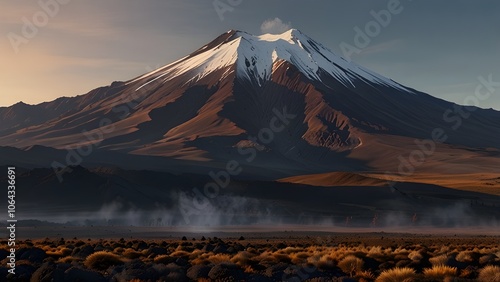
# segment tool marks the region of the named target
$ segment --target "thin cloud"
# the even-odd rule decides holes
[[[367,48],[362,49],[360,55],[365,55],[372,54],[389,51],[390,50],[402,44],[402,40],[398,39],[394,39],[389,41],[366,47]]]
[[[285,23],[279,18],[277,17],[273,19],[269,19],[265,21],[261,24],[261,31],[264,35],[266,33],[275,34],[279,34],[291,29],[291,22]]]

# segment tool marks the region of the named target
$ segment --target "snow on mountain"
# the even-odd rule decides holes
[[[283,60],[297,67],[302,74],[312,80],[321,81],[323,73],[330,75],[346,87],[356,88],[358,81],[363,81],[367,83],[373,83],[412,93],[413,91],[385,77],[364,68],[337,55],[317,42],[295,29],[291,29],[279,35],[267,34],[256,36],[240,31],[227,31],[231,36],[227,39],[214,46],[205,45],[192,55],[185,57],[162,68],[148,73],[128,83],[132,83],[141,79],[148,78],[147,82],[139,86],[137,90],[159,79],[166,81],[183,74],[192,73],[192,78],[187,82],[195,82],[215,71],[226,69],[221,78],[223,79],[233,72],[232,66],[236,64],[236,73],[238,77],[245,78],[256,83],[260,86],[264,81],[269,80],[273,71]]]

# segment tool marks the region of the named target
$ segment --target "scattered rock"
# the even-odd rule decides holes
[[[208,278],[209,270],[210,272],[211,268],[210,266],[202,265],[194,265],[187,270],[187,276],[189,279],[196,280],[200,278]]]
[[[42,263],[43,261],[47,256],[44,250],[35,247],[33,248],[23,248],[18,250],[17,255],[16,253],[17,260],[27,260],[33,263]]]
[[[48,282],[54,281],[53,280],[53,273],[55,269],[55,264],[52,262],[45,262],[34,272],[31,278],[31,281]]]
[[[65,281],[71,281],[80,282],[88,281],[99,282],[103,282],[108,281],[101,274],[95,271],[80,268],[76,267],[72,267],[66,271],[65,274]]]
[[[87,244],[79,248],[75,248],[72,253],[72,257],[73,256],[81,258],[85,258],[91,254],[94,253],[94,248],[90,245]]]
[[[222,263],[216,265],[212,267],[208,274],[209,278],[213,279],[214,280],[233,281],[237,281],[244,280],[245,275],[244,274],[243,270],[240,269],[237,265],[233,264],[226,263]]]

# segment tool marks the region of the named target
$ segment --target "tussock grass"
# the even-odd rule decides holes
[[[385,250],[380,246],[374,246],[370,248],[366,254],[367,257],[373,258],[377,260],[381,261],[385,259],[387,255],[385,251],[389,249],[385,249]],[[390,252],[390,249],[389,250]],[[389,254],[390,256],[390,253]]]
[[[240,251],[230,259],[230,261],[236,264],[241,266],[245,266],[249,264],[252,258],[256,256],[255,254],[245,251]]]
[[[423,270],[423,273],[426,278],[434,280],[438,280],[442,281],[443,280],[447,277],[455,277],[457,274],[457,268],[443,265],[435,265],[431,268],[427,268]]]
[[[179,250],[172,252],[170,255],[174,257],[189,257],[190,253],[191,252],[187,252],[182,250]]]
[[[207,258],[208,261],[215,264],[218,264],[226,262],[231,262],[231,256],[227,254],[215,254],[211,253]]]
[[[448,256],[446,255],[440,255],[433,257],[429,259],[429,261],[433,266],[446,265],[446,264],[448,260]]]
[[[140,252],[134,250],[134,249],[129,248],[125,250],[124,250],[122,254],[122,256],[129,259],[134,259],[139,258],[144,255]]]
[[[78,262],[82,260],[83,259],[71,256],[66,256],[61,258],[56,261],[58,263],[69,263]]]
[[[335,264],[332,258],[327,254],[322,254],[324,255],[319,254],[311,257],[307,258],[307,263],[311,264],[318,268],[323,269],[329,269],[334,267],[336,265]]]
[[[377,278],[375,281],[378,282],[416,282],[418,277],[414,269],[406,267],[400,268],[396,267],[398,268],[395,268],[383,271]]]
[[[498,257],[492,254],[488,254],[486,255],[482,255],[479,259],[479,264],[481,265],[492,264]]]
[[[290,257],[287,254],[277,253],[278,252],[272,254],[272,255],[275,259],[275,260],[279,262],[290,263],[291,261]]]
[[[423,258],[423,256],[421,252],[419,251],[413,251],[408,254],[408,258],[413,261],[418,262],[422,260]]]
[[[283,253],[290,254],[299,252],[303,250],[303,248],[295,247],[287,247],[281,251],[285,252]]]
[[[474,258],[475,252],[471,251],[461,251],[463,252],[459,252],[456,257],[456,260],[460,262],[470,263],[474,262],[475,259]]]
[[[300,264],[306,261],[310,254],[306,252],[301,252],[303,251],[289,254],[289,256],[291,260],[292,263],[296,264]]]
[[[62,247],[55,250],[46,251],[46,253],[48,256],[63,257],[69,256],[72,252],[72,250],[68,248],[64,247]]]
[[[483,282],[500,282],[500,267],[498,266],[488,265],[480,270],[479,272],[478,281]]]
[[[157,255],[153,260],[154,263],[159,264],[166,264],[171,262],[172,261],[172,257],[168,255]]]
[[[345,273],[351,275],[349,276],[353,277],[355,273],[362,271],[362,269],[364,264],[363,260],[359,258],[352,255],[349,255],[343,259],[338,263],[338,267]]]
[[[124,262],[118,255],[105,251],[100,251],[94,253],[90,255],[85,259],[84,264],[87,268],[98,270],[105,270],[111,266],[123,264]]]
[[[361,271],[356,273],[355,278],[356,278],[360,281],[372,281],[376,278],[374,274],[370,271],[368,270],[364,270],[366,271]]]
[[[27,248],[38,247],[46,253],[48,261],[59,263],[68,263],[72,266],[101,272],[109,270],[109,266],[123,264],[130,260],[140,259],[145,267],[162,268],[174,266],[179,275],[184,274],[190,266],[202,264],[210,266],[227,263],[233,264],[249,279],[251,274],[268,276],[268,273],[283,270],[273,270],[274,265],[283,262],[291,267],[314,266],[316,273],[331,277],[331,274],[341,275],[339,268],[354,281],[404,282],[417,281],[443,281],[447,282],[476,281],[500,282],[500,247],[495,243],[464,243],[451,241],[444,247],[436,243],[420,244],[412,242],[398,243],[398,241],[375,243],[380,245],[365,245],[361,242],[321,244],[311,241],[293,241],[282,243],[282,241],[248,241],[243,244],[236,241],[226,240],[222,243],[239,251],[234,253],[215,253],[209,248],[205,248],[205,244],[218,245],[222,240],[209,239],[204,242],[191,242],[170,240],[166,242],[146,242],[147,249],[143,246],[138,249],[137,240],[117,243],[113,241],[65,241],[66,245],[57,243],[60,241],[33,241],[30,245],[19,243]],[[79,257],[81,250],[90,247],[102,250],[90,255],[85,258]],[[189,264],[184,266],[173,264],[180,257],[186,259]],[[150,250],[160,245],[167,254],[157,254]],[[324,277],[314,277],[315,281],[331,281]],[[170,270],[161,270],[162,275],[166,277]],[[127,280],[135,278],[127,275]],[[178,262],[183,265],[184,259]],[[115,274],[117,279],[122,276]],[[0,243],[6,245],[5,241]]]

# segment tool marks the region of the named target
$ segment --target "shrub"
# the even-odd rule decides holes
[[[300,264],[305,262],[310,255],[309,253],[301,251],[302,252],[291,253],[289,254],[290,260],[291,258],[292,263],[296,264]],[[288,253],[287,251],[286,253]]]
[[[412,260],[413,261],[418,262],[422,260],[423,258],[423,256],[421,252],[419,251],[413,251],[408,254],[408,258]]]
[[[359,281],[373,281],[375,279],[375,275],[370,271],[360,271],[358,272],[357,272],[355,277],[359,279]]]
[[[105,270],[109,268],[110,266],[123,264],[123,262],[120,258],[120,257],[112,253],[105,251],[99,251],[92,254],[87,257],[84,263],[84,265],[88,268],[99,270]]]
[[[216,254],[210,253],[208,257],[206,259],[211,262],[215,264],[221,263],[230,262],[231,256],[227,254]]]
[[[497,257],[493,254],[486,254],[488,255],[484,255],[479,258],[479,264],[484,265],[489,264],[494,262]]]
[[[82,259],[80,258],[79,258],[71,256],[67,256],[62,258],[61,258],[57,260],[57,263],[71,263],[75,261],[79,261]]]
[[[289,263],[291,262],[291,258],[286,254],[278,253],[273,253],[272,255],[278,263],[279,262]]]
[[[334,262],[332,258],[328,255],[324,254],[325,255],[319,255],[311,257],[309,257],[307,261],[312,264],[321,269],[330,269],[334,267]]]
[[[46,254],[49,256],[60,257],[64,257],[69,256],[72,252],[72,250],[68,248],[64,247],[61,248],[53,251],[46,251]]]
[[[157,264],[167,264],[172,262],[175,261],[176,258],[168,255],[159,255],[155,257],[153,261]]]
[[[230,261],[241,266],[248,265],[250,261],[251,258],[255,257],[255,254],[245,251],[240,251],[230,259]]]
[[[446,264],[448,260],[448,256],[446,255],[440,255],[429,259],[429,262],[434,266],[442,265],[446,265]]]
[[[474,252],[470,251],[462,251],[456,256],[456,260],[460,262],[468,263],[472,263],[475,261],[475,257],[476,255]]]
[[[138,258],[142,256],[142,253],[129,248],[129,249],[124,250],[122,256],[129,259],[134,259]]]
[[[348,255],[350,256],[347,256],[338,263],[338,267],[345,273],[351,275],[349,276],[353,277],[355,273],[363,271],[362,270],[364,262],[359,258],[352,255]]]
[[[438,280],[442,281],[443,280],[447,277],[455,277],[457,273],[457,268],[443,265],[435,265],[431,268],[427,268],[423,270],[424,276],[433,280]]]
[[[172,252],[170,255],[174,257],[189,257],[190,253],[191,252],[187,252],[182,250],[179,250]]]
[[[384,251],[381,246],[374,246],[372,247],[371,247],[366,256],[372,258],[379,260],[381,260],[386,257]]]
[[[500,282],[500,267],[498,266],[488,265],[480,270],[479,272],[478,281],[483,282]]]
[[[397,267],[392,269],[383,271],[375,281],[378,282],[411,282],[416,281],[417,276],[414,269],[406,267],[400,268]]]

